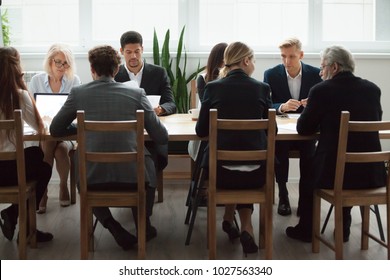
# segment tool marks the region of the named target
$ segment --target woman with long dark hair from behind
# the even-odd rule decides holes
[[[28,92],[25,84],[23,80],[23,75],[20,64],[20,56],[17,50],[12,47],[0,47],[0,85],[0,120],[13,119],[13,113],[15,109],[22,109],[22,119],[35,130],[40,134],[44,133],[44,125],[33,100]],[[36,206],[38,210],[40,201],[47,188],[48,183],[51,177],[51,166],[42,160],[44,156],[40,147],[34,146],[24,149],[25,156],[26,176],[26,180],[36,180]],[[13,239],[18,216],[18,204],[13,204],[7,208],[2,210],[0,214],[0,226],[5,237],[9,240]],[[0,180],[0,188],[4,186],[17,184],[17,169],[15,159],[8,161],[0,161],[0,170],[7,171],[2,173]],[[7,131],[9,132],[0,134],[0,151],[6,151],[15,150],[15,140],[12,131]],[[53,234],[37,230],[37,242],[46,242],[53,239]]]

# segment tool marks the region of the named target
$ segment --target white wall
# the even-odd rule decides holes
[[[356,75],[369,80],[377,84],[382,89],[382,95],[383,119],[390,120],[390,54],[368,55],[370,54],[355,54],[356,66]],[[265,70],[281,62],[278,52],[274,54],[256,54],[256,69],[253,77],[259,80],[263,80],[263,74]],[[24,71],[31,71],[42,70],[42,62],[45,54],[20,54]],[[77,73],[80,77],[82,82],[86,83],[92,80],[90,73],[88,60],[86,54],[75,54],[77,69]],[[199,59],[202,66],[205,65],[207,60],[208,54],[204,53],[200,54],[195,54],[189,53],[188,58],[187,73],[192,73],[197,67]],[[306,54],[303,62],[319,67],[320,61],[318,54]],[[299,176],[297,164],[297,160],[292,160],[290,175],[290,181],[296,180]],[[151,54],[144,54],[147,61],[151,61]]]

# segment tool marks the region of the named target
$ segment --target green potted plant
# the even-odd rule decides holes
[[[205,69],[205,67],[200,67],[200,61],[198,64],[197,70],[187,76],[186,70],[187,64],[187,55],[183,41],[185,26],[181,30],[177,48],[176,63],[174,64],[169,51],[170,33],[169,28],[166,32],[160,56],[160,51],[158,39],[156,32],[154,29],[153,48],[153,54],[154,64],[159,65],[165,68],[168,74],[170,80],[173,93],[178,112],[179,113],[187,113],[190,106],[190,100],[191,94],[197,94],[188,91],[188,85],[190,81],[196,78],[199,73]]]
[[[9,46],[10,44],[10,28],[9,23],[8,12],[6,8],[2,13],[1,11],[1,20],[2,34],[3,42],[4,46]]]

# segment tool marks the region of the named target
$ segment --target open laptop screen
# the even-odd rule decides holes
[[[68,95],[68,93],[34,93],[34,96],[37,108],[42,118],[46,123],[50,124],[52,120],[57,113],[60,109],[67,99]]]

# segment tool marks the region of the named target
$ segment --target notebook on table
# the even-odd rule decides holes
[[[69,94],[67,93],[34,93],[34,96],[36,104],[38,111],[39,112],[41,117],[45,123],[50,124],[52,120],[57,113],[61,108],[67,99],[67,98]]]

